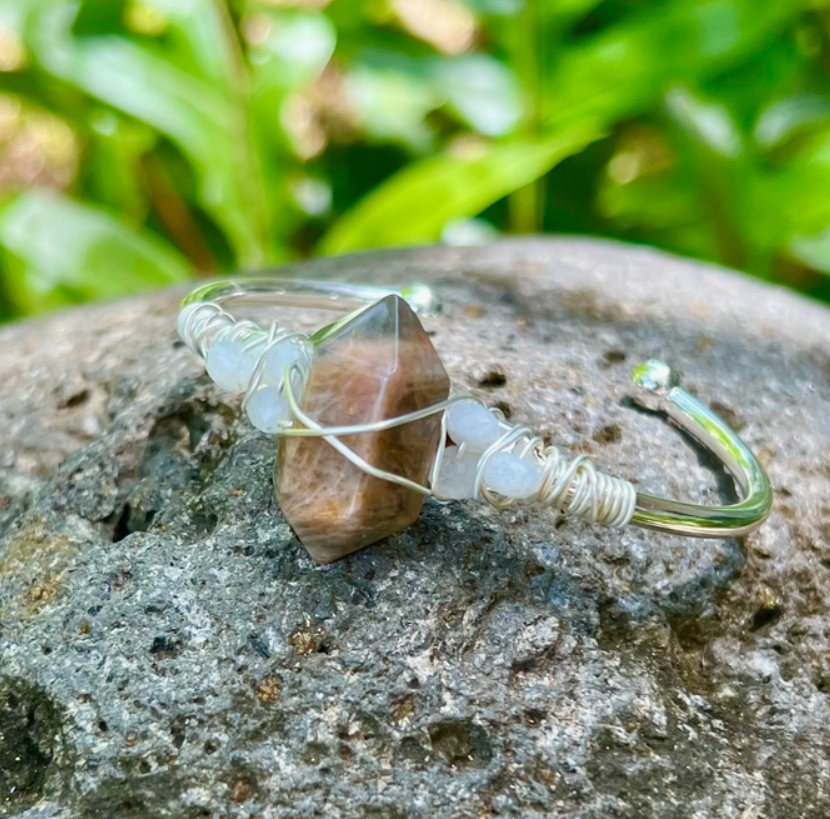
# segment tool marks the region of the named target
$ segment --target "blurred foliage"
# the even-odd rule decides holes
[[[258,267],[312,254],[427,242],[477,243],[504,232],[579,232],[644,242],[731,265],[830,299],[830,0],[227,0],[0,0],[0,317],[6,318],[92,298],[115,296],[200,275]]]

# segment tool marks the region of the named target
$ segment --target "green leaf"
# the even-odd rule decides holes
[[[336,40],[336,33],[332,24],[324,15],[317,13],[275,12],[267,13],[269,29],[263,41],[248,48],[254,83],[255,95],[277,93],[282,96],[316,79],[328,63],[334,51]]]
[[[523,113],[521,90],[513,73],[499,60],[484,54],[474,54],[458,58],[437,60],[435,64],[434,74],[441,92],[446,96],[450,107],[459,117],[482,135],[495,137],[507,135],[515,129]]]
[[[18,196],[0,211],[0,246],[3,250],[6,288],[18,308],[25,312],[38,312],[68,303],[96,298],[114,298],[186,280],[191,276],[187,263],[176,251],[152,235],[123,224],[104,211],[78,203],[59,195],[33,191]]]
[[[784,165],[771,171],[760,170],[754,179],[748,200],[751,210],[746,221],[754,243],[766,247],[785,247],[796,237],[804,238],[798,245],[809,249],[810,241],[803,237],[812,237],[824,231],[830,223],[830,133],[817,135]],[[805,250],[800,254],[806,257],[810,251]]]
[[[145,4],[164,15],[181,51],[186,53],[194,73],[215,83],[220,89],[232,84],[239,69],[240,54],[236,37],[224,0],[153,0],[142,0]]]
[[[248,49],[251,77],[251,110],[261,177],[270,213],[280,217],[272,220],[270,235],[272,257],[276,262],[289,255],[290,238],[308,215],[297,207],[291,188],[303,187],[304,173],[297,167],[301,164],[293,155],[290,136],[281,122],[281,115],[286,112],[285,103],[291,94],[302,90],[320,76],[333,54],[336,42],[336,33],[329,19],[323,14],[271,9],[258,11],[266,29],[266,36]]]
[[[475,12],[482,14],[488,14],[496,16],[509,16],[514,15],[520,11],[523,6],[529,0],[462,0],[466,5]]]
[[[546,84],[545,113],[550,124],[580,121],[587,117],[607,123],[643,111],[658,101],[669,86],[678,81],[688,82],[712,76],[734,64],[780,32],[786,23],[800,14],[806,3],[798,0],[706,0],[673,0],[656,10],[649,8],[563,52],[556,62]]]
[[[256,157],[249,145],[245,103],[230,85],[232,78],[226,78],[227,87],[218,86],[213,77],[195,75],[176,66],[164,53],[119,36],[74,37],[70,31],[80,4],[71,0],[55,4],[49,0],[31,0],[23,30],[26,43],[42,69],[57,78],[155,128],[176,144],[194,168],[200,204],[219,223],[243,263],[256,264],[263,262],[265,239],[264,197],[256,167]],[[214,13],[202,3],[192,3],[193,12],[188,20],[198,27],[197,12]],[[198,41],[205,34],[197,32],[192,35]],[[203,46],[199,53],[205,59]]]
[[[121,27],[126,5],[126,0],[83,0],[73,25],[73,34],[80,35],[111,33],[118,31]]]
[[[558,0],[558,2],[549,4],[542,10],[545,14],[551,17],[568,20],[572,20],[585,15],[591,11],[600,4],[601,0]]]
[[[393,176],[362,200],[339,220],[324,238],[320,248],[323,253],[339,253],[370,247],[424,243],[438,240],[446,224],[457,219],[474,216],[493,203],[543,175],[564,158],[578,152],[602,135],[598,128],[586,126],[566,130],[541,141],[518,140],[500,144],[485,145],[465,153],[449,152],[412,164]]]
[[[142,158],[153,149],[159,138],[158,133],[140,122],[117,114],[109,109],[96,105],[96,109],[86,118],[87,132],[87,147],[80,169],[80,182],[87,193],[87,197],[136,221],[141,221],[146,218],[149,207],[145,177],[141,167]]]
[[[345,85],[348,100],[358,114],[363,129],[375,141],[398,141],[417,152],[428,150],[431,146],[433,136],[432,129],[426,119],[428,113],[440,106],[442,100],[432,87],[419,76],[367,65],[358,65],[345,76]]]
[[[756,143],[760,148],[770,151],[780,147],[795,137],[826,126],[830,121],[830,100],[815,93],[802,92],[777,101],[763,110],[758,118],[753,135]]]
[[[818,235],[809,237],[797,236],[792,239],[789,248],[790,255],[799,261],[820,272],[830,276],[830,227]]]
[[[723,158],[738,158],[744,151],[742,136],[727,109],[723,106],[703,99],[684,88],[679,86],[671,89],[666,98],[666,106],[669,113],[680,126],[688,137],[694,140],[711,153]]]

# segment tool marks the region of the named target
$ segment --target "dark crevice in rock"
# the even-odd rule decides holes
[[[495,388],[504,386],[507,382],[507,377],[500,369],[492,369],[479,378],[478,385],[485,388]]]
[[[60,409],[68,409],[78,407],[88,402],[90,398],[90,392],[88,388],[83,388],[66,396],[58,403],[57,408]]]
[[[0,676],[0,815],[4,808],[16,813],[35,803],[50,790],[59,790],[58,784],[71,768],[63,738],[65,716],[44,690],[27,682]],[[63,772],[57,771],[62,766]]]
[[[493,752],[488,734],[483,727],[469,719],[446,719],[430,724],[427,728],[432,746],[437,757],[453,767],[483,766],[491,761]]]
[[[179,636],[163,635],[159,635],[154,638],[149,651],[159,659],[171,659],[177,657],[182,651],[184,647],[183,641]]]
[[[148,436],[144,462],[145,470],[151,470],[153,461],[158,454],[180,449],[184,447],[188,452],[194,452],[211,426],[208,407],[203,407],[186,404],[175,411],[157,418]]]
[[[405,764],[417,767],[423,767],[429,762],[431,754],[429,746],[424,742],[420,736],[410,735],[404,735],[399,742],[396,751],[396,758]],[[348,752],[347,757],[353,753],[346,745],[340,747],[345,748]]]
[[[510,666],[511,675],[530,674],[540,672],[546,670],[550,663],[554,662],[557,654],[557,645],[553,644],[546,647],[533,655],[520,657],[514,660]]]
[[[2,538],[12,526],[16,519],[25,513],[31,505],[38,491],[33,488],[21,493],[3,485],[0,480],[0,538]]]
[[[252,633],[248,635],[248,643],[257,655],[264,659],[269,659],[271,655],[270,649],[265,641],[256,633]]]
[[[214,531],[218,524],[219,520],[218,515],[214,512],[208,511],[198,506],[194,509],[190,510],[189,519],[189,524],[194,536],[198,539],[206,537]]]
[[[131,534],[138,532],[145,532],[149,530],[155,518],[157,510],[151,509],[144,512],[134,509],[130,503],[126,503],[115,521],[112,531],[112,542],[119,542]]]
[[[507,420],[511,420],[510,419],[513,413],[511,405],[506,401],[502,400],[498,400],[494,404],[504,415]]]
[[[623,435],[621,427],[617,424],[610,424],[602,427],[593,434],[593,439],[600,444],[606,444],[617,443],[622,440]]]
[[[618,364],[623,363],[628,356],[624,350],[613,348],[604,352],[599,364],[604,370]]]
[[[783,613],[783,607],[777,605],[759,607],[753,614],[749,628],[750,632],[758,631],[779,621]]]
[[[106,433],[91,444],[71,454],[58,468],[39,496],[41,502],[59,511],[73,512],[94,523],[101,523],[106,534],[115,542],[119,542],[132,533],[148,531],[169,505],[186,496],[188,506],[198,497],[201,489],[212,482],[215,470],[234,443],[230,431],[235,421],[235,412],[223,404],[198,401],[194,398],[192,384],[184,393],[162,403],[146,435],[124,423],[122,413],[117,413]],[[196,538],[212,531],[217,522],[210,512],[205,515],[196,514],[188,527]],[[117,400],[135,399],[131,392]],[[4,516],[0,508],[0,525]]]

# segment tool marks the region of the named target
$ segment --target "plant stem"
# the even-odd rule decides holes
[[[269,236],[270,224],[266,194],[262,186],[262,175],[252,119],[249,80],[244,51],[225,0],[214,0],[214,6],[223,35],[230,65],[232,102],[234,117],[234,129],[239,136],[235,148],[235,163],[239,171],[240,201],[245,204],[249,224],[251,240],[240,253],[239,263],[244,267],[252,268],[261,267],[271,261]]]
[[[150,200],[162,223],[175,243],[193,264],[197,276],[216,274],[218,266],[216,259],[208,246],[200,229],[181,197],[164,167],[154,155],[146,154],[141,163]]]
[[[516,19],[514,27],[511,60],[527,96],[527,110],[521,131],[523,136],[533,140],[541,135],[541,104],[544,91],[543,70],[544,64],[542,23],[538,0],[525,0],[524,6]],[[545,194],[545,181],[543,177],[509,194],[510,231],[521,233],[532,233],[540,231],[543,225]]]

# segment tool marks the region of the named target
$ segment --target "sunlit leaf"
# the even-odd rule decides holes
[[[817,94],[804,92],[776,101],[760,113],[753,134],[757,145],[766,150],[771,150],[780,146],[798,134],[819,126],[830,124],[830,99]]]
[[[466,153],[449,152],[412,164],[388,180],[345,214],[326,236],[320,249],[325,253],[337,253],[375,246],[406,245],[436,241],[447,224],[458,219],[475,216],[492,203],[543,175],[562,159],[582,149],[602,135],[595,127],[567,129],[543,141],[518,140],[503,144],[477,146]]]
[[[788,248],[791,256],[806,265],[817,271],[830,275],[830,227],[816,236],[797,236],[792,239]]]
[[[771,171],[759,171],[753,187],[751,201],[752,210],[747,221],[748,229],[752,230],[753,241],[764,246],[784,246],[794,237],[811,237],[824,231],[830,224],[830,134],[816,137],[786,164]]]
[[[398,141],[418,152],[428,149],[432,141],[432,131],[425,120],[426,114],[440,105],[442,101],[431,84],[416,76],[366,65],[357,65],[345,78],[347,98],[359,117],[362,128],[374,139],[380,141]]]
[[[330,212],[345,213],[321,244],[327,251],[396,243],[489,241],[492,232],[533,225],[541,216],[547,229],[604,233],[710,258],[767,275],[783,269],[775,260],[789,258],[825,271],[830,220],[830,98],[825,95],[826,2],[814,0],[458,0],[403,10],[401,3],[243,0],[0,0],[0,23],[21,55],[9,65],[0,58],[3,89],[70,124],[80,162],[70,187],[77,199],[103,204],[128,222],[161,224],[193,260],[202,254],[220,267],[310,253]],[[545,135],[581,128],[587,121],[615,136],[575,155],[541,184],[527,185],[556,163],[545,152]],[[1,179],[40,180],[32,163],[7,149]],[[447,38],[436,29],[459,2],[466,6],[457,20],[473,21]],[[491,207],[484,223],[474,217],[514,190],[508,207]],[[22,270],[19,258],[7,252],[4,275]],[[76,297],[62,285],[54,299]],[[454,146],[438,156],[431,156],[437,144]]]
[[[469,6],[458,0],[419,0],[413,3],[409,0],[389,0],[388,5],[398,24],[410,35],[423,41],[438,51],[447,54],[457,55],[466,52],[475,42],[477,27],[477,21]]]
[[[705,101],[683,88],[675,87],[667,94],[666,105],[670,113],[683,128],[685,132],[711,151],[723,157],[736,157],[743,152],[742,138],[727,109],[723,106]]]
[[[260,40],[249,47],[249,52],[256,94],[277,91],[282,94],[301,87],[315,79],[323,70],[333,54],[336,42],[336,32],[330,21],[323,14],[293,13],[283,13],[269,15],[262,13],[258,23],[263,29]]]
[[[26,312],[37,312],[69,302],[98,298],[113,298],[185,280],[191,275],[186,262],[177,252],[155,237],[117,220],[107,213],[54,194],[31,192],[19,196],[0,211],[0,242],[6,274],[6,288],[18,308]]]
[[[186,49],[194,67],[199,75],[214,82],[220,89],[241,81],[241,55],[232,22],[224,2],[213,0],[142,0],[143,4],[166,17],[168,24],[168,41],[171,31]]]
[[[522,94],[515,76],[503,63],[488,55],[478,54],[459,58],[441,60],[436,63],[435,74],[440,89],[446,96],[450,107],[466,122],[480,133],[489,136],[503,136],[513,131],[522,116]]]

